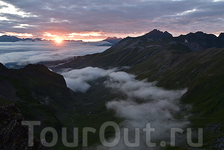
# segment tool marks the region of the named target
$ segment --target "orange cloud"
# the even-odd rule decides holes
[[[56,37],[58,35],[52,35],[51,33],[47,32],[46,32],[42,35],[45,37]]]

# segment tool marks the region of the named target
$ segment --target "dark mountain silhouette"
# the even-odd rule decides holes
[[[147,38],[160,38],[173,37],[172,34],[171,34],[168,32],[167,31],[163,32],[159,30],[155,29],[150,32],[142,36],[142,37]]]
[[[41,38],[34,38],[36,39],[28,38],[22,38],[22,39],[15,36],[14,36],[2,35],[4,36],[0,36],[0,42],[10,42],[25,41],[42,41]]]
[[[121,38],[113,37],[109,37],[104,40],[102,41],[106,41],[113,44],[113,45],[117,43],[123,39]]]
[[[213,47],[221,48],[224,47],[224,39],[223,39],[212,34],[207,34],[200,31],[195,33],[190,33],[186,35],[182,35],[178,37],[177,38],[178,41],[185,41],[185,43],[193,47],[197,50],[201,50]]]
[[[0,42],[16,42],[21,40],[21,39],[15,36],[14,36],[2,35],[4,36],[0,36]]]
[[[219,38],[218,36],[219,39],[224,41],[224,33],[220,33]]]

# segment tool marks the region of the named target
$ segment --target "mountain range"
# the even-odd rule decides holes
[[[26,41],[42,41],[41,38],[34,38],[36,39],[28,38],[19,38],[15,36],[2,35],[1,37],[0,35],[0,42],[11,42]]]
[[[72,60],[56,66],[57,62],[43,62],[42,64],[30,65],[20,69],[9,69],[0,64],[0,104],[12,103],[19,108],[25,119],[32,120],[41,120],[44,128],[44,126],[53,126],[59,131],[62,126],[73,127],[71,122],[75,122],[75,126],[82,127],[90,124],[97,129],[99,129],[99,125],[106,121],[112,120],[119,123],[123,120],[114,116],[114,112],[106,109],[105,104],[106,102],[118,97],[123,97],[117,93],[111,93],[110,90],[103,86],[105,78],[99,79],[94,82],[90,82],[91,88],[85,93],[75,92],[67,88],[64,77],[56,73],[65,68],[69,68],[78,69],[90,66],[104,68],[104,69],[117,68],[126,66],[123,70],[129,73],[136,75],[139,80],[145,79],[149,82],[157,81],[156,86],[171,90],[187,88],[188,90],[180,99],[181,103],[192,106],[192,108],[185,110],[185,113],[191,114],[189,118],[191,128],[204,128],[204,141],[202,149],[218,149],[223,148],[224,130],[223,122],[224,104],[224,80],[222,79],[224,75],[224,32],[217,37],[211,34],[207,34],[200,31],[195,33],[174,37],[167,31],[163,32],[156,29],[140,37],[128,37],[121,40],[110,48],[101,53],[75,57]],[[100,142],[98,135],[91,135],[89,141],[93,145]],[[109,137],[113,136],[114,132],[109,130],[106,136]],[[64,148],[60,142],[57,146],[58,150]],[[190,149],[185,144],[181,149]],[[83,140],[80,136],[79,140],[80,146]],[[39,129],[34,133],[38,136]],[[47,68],[52,68],[53,73]],[[169,145],[166,149],[170,149]]]
[[[200,51],[215,47],[216,48],[224,48],[224,43],[223,32],[217,38],[215,35],[203,33],[203,32],[190,33],[186,35],[182,35],[178,37],[174,37],[169,33],[167,31],[163,32],[156,29],[142,36],[138,37],[129,37],[125,38],[110,48],[105,51],[101,53],[83,56],[81,57],[74,57],[74,60],[52,69],[69,68],[80,68],[88,66],[93,66],[105,68],[121,66],[128,66],[132,67],[145,61],[156,55],[160,55],[160,53],[169,53],[173,56],[177,55],[184,56],[180,54],[186,54],[194,52],[200,52]]]
[[[0,36],[0,42],[11,42],[26,41],[34,41],[32,42],[37,41],[44,41],[40,38],[34,38],[36,39],[28,38],[19,38],[15,36],[3,35],[4,36]],[[111,46],[115,44],[121,40],[123,39],[121,38],[113,37],[109,37],[105,39],[102,41],[108,42],[110,42],[106,44],[102,44],[102,46]],[[69,41],[71,40],[67,40],[65,41]]]

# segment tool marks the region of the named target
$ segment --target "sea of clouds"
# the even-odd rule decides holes
[[[94,67],[85,67],[87,68],[79,69],[75,69],[68,71],[63,72],[61,73],[64,77],[68,87],[75,92],[80,92],[84,93],[91,87],[89,83],[87,82],[93,81],[99,78],[101,78],[107,76],[116,70],[117,69],[105,70],[100,68]]]
[[[170,139],[170,132],[171,128],[178,128],[185,129],[188,124],[187,116],[177,119],[176,116],[180,114],[183,107],[190,107],[181,105],[179,100],[182,95],[187,92],[187,89],[177,90],[167,90],[156,86],[156,82],[147,82],[147,80],[137,80],[135,75],[129,74],[125,72],[114,69],[105,70],[100,68],[94,67],[86,67],[88,68],[70,70],[66,72],[61,73],[64,77],[66,81],[68,87],[75,92],[80,92],[85,93],[91,86],[88,82],[104,77],[106,80],[104,83],[104,87],[112,89],[111,91],[116,91],[124,95],[122,99],[117,98],[110,101],[106,103],[107,109],[114,110],[116,116],[125,120],[120,125],[120,129],[126,128],[130,129],[130,134],[134,135],[134,128],[138,128],[142,129],[145,128],[147,123],[150,123],[152,127],[157,131],[153,132],[151,140],[156,141],[164,141],[169,143]],[[141,145],[137,148],[144,149],[149,149],[145,144],[145,134],[141,132]],[[109,149],[114,149],[114,150],[121,149],[128,149],[122,140],[121,140],[117,146]],[[97,147],[97,149],[108,149],[102,145]],[[129,140],[134,141],[135,136],[131,136]],[[123,140],[123,134],[120,135]]]
[[[55,42],[51,41],[30,42],[26,42],[22,41],[20,42],[0,42],[0,62],[6,66],[8,67],[12,67],[15,65],[26,65],[30,63],[37,63],[45,61],[53,61],[69,59],[75,56],[81,56],[87,54],[91,54],[99,52],[106,50],[110,46],[98,46],[106,43],[105,42],[95,42],[89,43],[74,41],[67,42],[65,41],[60,44],[56,44]]]

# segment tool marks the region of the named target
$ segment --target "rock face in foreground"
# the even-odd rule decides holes
[[[21,122],[23,119],[22,115],[20,113],[19,109],[13,104],[10,104],[6,105],[1,105],[0,108],[0,149],[3,150],[20,150],[24,149],[29,150],[48,150],[48,148],[44,148],[40,143],[39,141],[35,140],[34,141],[34,146],[32,147],[28,147],[28,128],[27,126],[23,126],[22,127]]]

